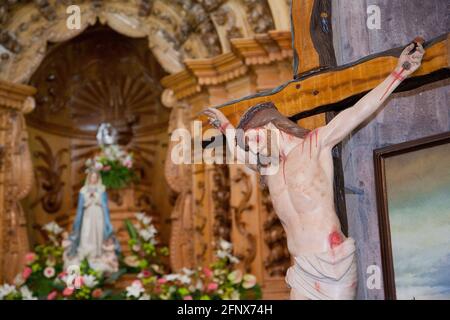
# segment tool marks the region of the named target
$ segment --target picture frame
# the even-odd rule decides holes
[[[419,236],[427,236],[420,233],[421,228],[431,221],[429,216],[424,215],[442,211],[442,208],[433,208],[433,203],[428,203],[429,208],[431,204],[431,210],[427,212],[422,211],[418,208],[414,208],[413,201],[409,204],[403,200],[397,201],[404,193],[406,199],[411,199],[422,196],[413,192],[405,193],[405,190],[415,190],[415,185],[436,181],[450,178],[450,131],[439,134],[389,146],[374,150],[374,166],[381,253],[385,299],[417,299],[411,292],[414,286],[408,287],[402,285],[400,289],[401,293],[399,298],[399,289],[396,285],[396,281],[401,283],[402,273],[394,267],[408,260],[398,258],[407,252],[400,251],[408,246],[397,239],[407,239],[412,242],[417,241]],[[438,180],[431,177],[421,176],[421,169],[416,172],[408,173],[413,168],[424,166],[424,172],[427,172],[425,167],[433,166],[433,170],[428,170],[429,174],[439,173],[441,162],[445,163],[443,167],[449,169],[443,171]],[[398,221],[412,221],[418,225],[417,236],[405,236],[405,234],[413,235],[410,231],[399,231],[401,235],[391,233],[393,228],[395,232],[406,229],[404,225],[398,226]],[[416,215],[397,218],[392,222],[393,215],[400,215],[400,212],[408,212]],[[425,216],[424,221],[416,221],[412,218],[419,215]],[[431,243],[435,237],[437,242],[442,241],[435,235],[430,233]],[[450,215],[450,206],[446,207],[444,215]],[[450,294],[449,278],[444,282],[448,288],[448,294]],[[448,263],[450,248],[443,259]],[[432,155],[437,152],[444,153],[444,160],[441,156]],[[444,183],[446,189],[450,190],[450,181]],[[396,206],[394,210],[389,203],[389,198]],[[405,186],[404,190],[400,187],[394,187],[397,183]],[[418,190],[426,190],[428,186],[421,186]],[[410,269],[416,267],[413,261],[412,265],[407,265]],[[433,159],[439,159],[431,163],[426,163]],[[429,270],[423,270],[424,274],[429,274]],[[432,294],[432,287],[425,290],[431,290],[428,294]],[[396,252],[400,252],[399,257],[395,257]],[[417,275],[416,280],[421,279],[421,275]],[[437,193],[446,191],[437,189]],[[414,181],[421,178],[420,182]],[[416,270],[421,269],[418,265]],[[450,205],[449,199],[447,205]]]

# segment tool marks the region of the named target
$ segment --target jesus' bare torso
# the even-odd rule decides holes
[[[334,248],[340,246],[345,240],[334,206],[332,148],[340,142],[362,123],[372,116],[399,84],[419,67],[424,53],[423,47],[419,43],[410,45],[402,52],[397,66],[387,78],[353,106],[341,112],[325,126],[318,128],[303,135],[292,128],[294,124],[278,113],[274,105],[265,118],[261,115],[265,106],[255,106],[253,110],[248,110],[240,120],[245,123],[244,134],[249,148],[237,148],[237,159],[245,162],[247,152],[269,156],[267,132],[275,132],[278,138],[279,166],[276,172],[265,176],[273,206],[286,232],[289,252],[295,257],[311,253],[334,252]],[[208,108],[204,112],[212,122],[226,137],[229,147],[235,147],[236,135],[235,129],[228,120],[218,109]],[[296,299],[305,298],[301,290],[292,287],[291,298]],[[338,281],[337,286],[332,288],[333,298],[339,299],[341,295]],[[256,119],[253,126],[249,125],[251,118]],[[319,285],[315,289],[321,291]],[[350,285],[354,291],[354,284]]]
[[[267,182],[273,206],[286,232],[289,252],[294,256],[308,252],[323,252],[336,245],[340,244],[343,239],[339,221],[334,208],[333,185],[333,163],[331,149],[321,146],[320,137],[320,130],[316,130],[309,133],[303,140],[282,134],[281,139],[298,140],[297,145],[292,148],[289,153],[282,158],[277,173],[267,176]]]

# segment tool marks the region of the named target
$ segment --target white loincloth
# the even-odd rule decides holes
[[[350,300],[355,298],[356,292],[356,283],[357,279],[356,268],[355,241],[351,238],[347,238],[342,244],[324,253],[302,255],[295,257],[295,264],[288,269],[285,280],[290,287],[306,297],[313,300]]]

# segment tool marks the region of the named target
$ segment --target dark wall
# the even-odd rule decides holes
[[[450,80],[445,80],[409,92],[393,95],[381,108],[380,112],[368,123],[355,130],[349,138],[344,142],[342,159],[346,191],[346,201],[350,236],[354,237],[357,243],[359,285],[358,283],[358,299],[384,299],[383,288],[369,290],[366,285],[367,275],[367,266],[375,264],[381,268],[381,263],[373,162],[373,150],[378,148],[443,132],[450,131]],[[418,35],[429,39],[450,31],[450,2],[446,0],[369,0],[346,1],[340,0],[332,0],[334,43],[338,64],[345,64],[368,55],[406,44]],[[381,30],[369,30],[366,25],[367,17],[367,5],[379,5],[381,12]]]

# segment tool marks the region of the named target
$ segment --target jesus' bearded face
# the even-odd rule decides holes
[[[259,154],[267,157],[271,156],[271,152],[273,152],[278,149],[277,146],[278,136],[280,132],[271,122],[261,127],[249,129],[245,131],[244,137],[249,151],[254,154]]]

